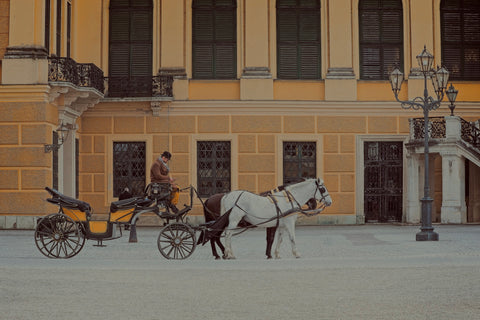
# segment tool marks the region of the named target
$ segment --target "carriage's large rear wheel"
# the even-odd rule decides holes
[[[82,249],[85,242],[85,238],[78,224],[73,221],[70,217],[60,213],[57,213],[46,216],[39,221],[36,228],[34,237],[37,247],[41,253],[50,258],[70,258],[76,255]]]
[[[181,223],[172,223],[163,228],[160,233],[157,242],[160,253],[167,259],[175,259],[179,260],[188,258],[194,251],[196,246],[195,234],[192,228],[185,224]]]

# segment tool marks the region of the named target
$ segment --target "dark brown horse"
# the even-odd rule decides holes
[[[220,259],[216,249],[216,244],[222,250],[222,258],[225,249],[220,239],[222,233],[228,222],[228,219],[221,219],[220,212],[221,200],[225,193],[219,193],[211,196],[204,202],[204,214],[206,225],[211,229],[208,231],[202,231],[197,244],[204,244],[209,241],[210,241],[212,253],[216,259]],[[272,259],[271,250],[274,240],[275,233],[277,228],[275,227],[266,228],[266,242],[267,240],[266,253],[267,259]],[[241,221],[238,227],[247,227],[249,226],[247,222]],[[272,192],[268,191],[259,195],[266,196]]]

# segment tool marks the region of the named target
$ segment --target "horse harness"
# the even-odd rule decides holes
[[[263,224],[265,224],[276,219],[276,227],[278,227],[280,219],[285,217],[293,213],[301,213],[307,216],[311,216],[319,214],[325,209],[325,205],[318,209],[308,210],[303,210],[300,204],[291,193],[289,190],[285,189],[284,191],[286,196],[291,204],[292,208],[282,213],[274,194],[270,194],[266,196],[271,199],[275,206],[277,215],[274,217],[256,225],[252,226],[253,227]],[[321,196],[320,203],[329,195],[325,195],[326,189],[320,185],[316,181],[317,187],[313,196],[316,199],[315,197],[318,191]],[[226,213],[230,213],[235,206],[247,214],[250,214],[237,204],[241,197],[246,191],[242,191],[236,200],[234,204]],[[293,206],[295,202],[298,207]]]

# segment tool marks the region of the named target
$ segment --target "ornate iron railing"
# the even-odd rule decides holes
[[[479,128],[474,124],[463,119],[461,119],[461,136],[462,140],[466,142],[471,144],[477,148],[480,148],[480,128]]]
[[[133,76],[129,77],[117,76],[106,77],[108,85],[107,96],[110,97],[122,97],[120,98],[129,97],[173,97],[173,75],[160,75],[158,76]]]
[[[430,117],[428,122],[429,126],[428,130],[430,139],[446,138],[446,128],[445,119],[442,117]],[[411,118],[411,124],[413,128],[413,139],[424,139],[424,118]]]
[[[103,71],[95,65],[91,63],[84,64],[75,62],[73,59],[66,57],[48,57],[49,64],[48,81],[51,82],[67,82],[80,87],[91,87],[102,93],[104,92],[104,82]]]
[[[480,148],[480,128],[473,123],[460,118],[461,124],[461,133],[459,133],[462,140],[472,145],[476,148]],[[429,137],[432,139],[439,139],[446,138],[446,123],[444,117],[430,117],[429,120]],[[415,140],[419,140],[424,138],[424,118],[412,118],[411,121],[411,126],[413,130],[412,139]]]

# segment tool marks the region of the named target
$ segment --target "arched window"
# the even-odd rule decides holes
[[[403,23],[402,0],[359,0],[359,45],[360,67],[360,78],[364,80],[387,80],[389,74],[397,63],[402,70],[403,68]]]
[[[194,0],[192,6],[193,11],[192,16],[192,34],[193,78],[200,79],[235,79],[237,75],[237,66],[236,61],[237,57],[236,32],[236,0]]]
[[[455,80],[480,80],[480,1],[476,0],[443,0],[440,5],[441,23],[441,41],[442,63],[450,71],[450,79]]]
[[[128,96],[132,97],[139,96],[151,96],[152,92],[152,36],[153,4],[152,0],[111,0],[110,5],[109,54],[109,88],[108,92],[109,96]]]
[[[278,0],[276,5],[277,21],[277,78],[282,79],[321,79],[321,45],[320,22],[321,17],[319,0]]]

